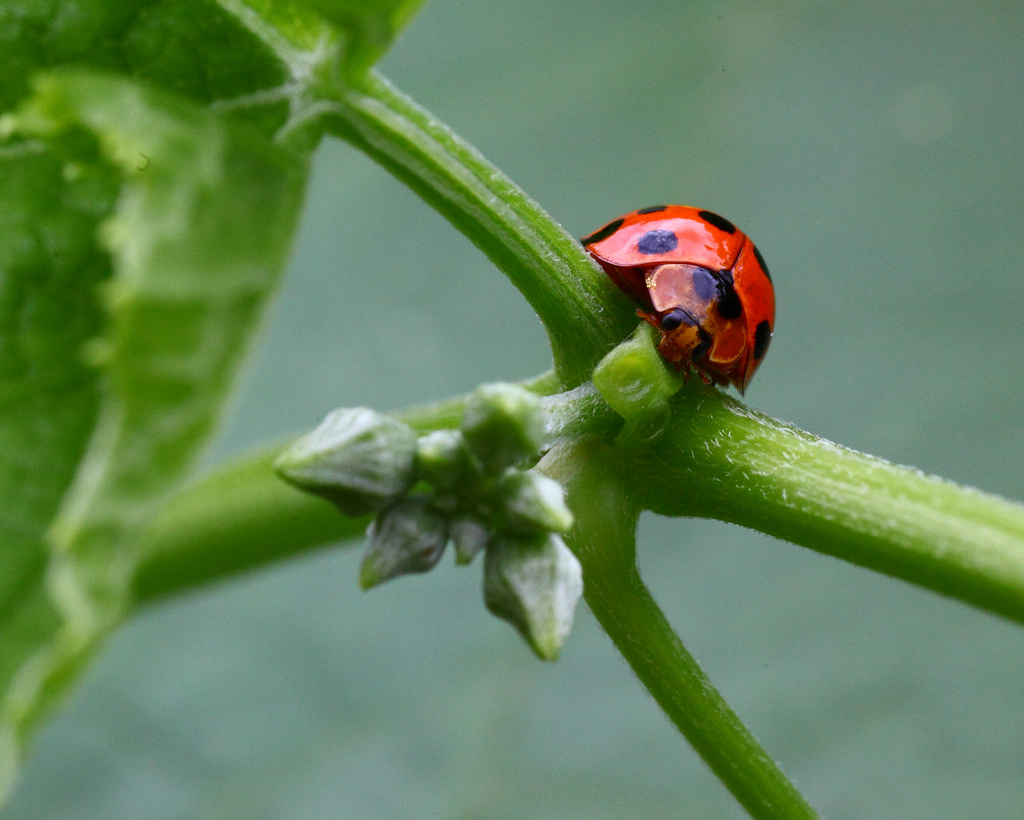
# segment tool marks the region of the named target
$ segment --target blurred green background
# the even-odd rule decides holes
[[[841,443],[1014,498],[1024,498],[1024,263],[1024,6],[1013,2],[912,3],[546,2],[539,0],[431,0],[382,65],[387,76],[475,144],[577,236],[632,208],[667,202],[701,205],[726,215],[754,238],[772,266],[779,303],[776,338],[747,398],[750,405]],[[105,818],[740,818],[743,812],[660,714],[584,609],[559,663],[537,663],[511,628],[485,614],[478,567],[440,569],[363,594],[356,587],[358,548],[324,552],[148,610],[114,638],[62,713],[43,731],[7,817],[51,820]],[[816,807],[830,818],[1020,818],[1024,812],[1024,630],[995,617],[767,537],[716,523],[647,517],[641,525],[641,567],[674,625],[735,708]],[[524,378],[550,365],[543,329],[517,293],[466,240],[380,169],[343,144],[321,149],[290,274],[211,460],[311,426],[336,405],[398,408],[467,391],[482,381]]]

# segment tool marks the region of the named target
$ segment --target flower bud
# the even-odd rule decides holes
[[[490,612],[514,624],[540,659],[555,660],[571,629],[575,607],[582,593],[582,572],[580,564],[558,535],[548,533],[529,536],[502,535],[492,541],[485,554],[484,585],[485,602]]]
[[[481,469],[459,430],[443,429],[431,432],[419,438],[417,445],[417,464],[420,477],[440,490],[449,490],[470,485],[479,477]]]
[[[327,498],[348,515],[360,515],[382,508],[409,491],[415,480],[416,433],[409,426],[400,421],[367,408],[343,408],[330,413],[314,431],[300,438],[276,460],[275,467],[281,476],[294,485]]]
[[[525,534],[541,531],[565,532],[572,526],[573,517],[565,502],[562,486],[550,477],[531,471],[510,470],[501,480],[498,491],[505,527],[514,532]]]
[[[425,572],[437,564],[443,552],[448,535],[446,518],[429,507],[429,499],[422,496],[413,496],[401,500],[378,515],[367,531],[368,541],[360,569],[360,587],[368,589],[390,579],[404,574]]]
[[[490,528],[482,521],[475,517],[467,515],[460,515],[451,519],[449,523],[449,533],[455,552],[455,560],[457,565],[466,565],[470,563],[478,552],[486,546],[491,536]]]
[[[543,417],[539,397],[518,385],[503,383],[482,385],[470,396],[465,409],[461,430],[472,451],[489,472],[495,473],[538,454],[543,440]]]

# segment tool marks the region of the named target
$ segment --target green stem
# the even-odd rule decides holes
[[[567,445],[551,452],[542,463],[542,469],[567,484],[569,505],[577,513],[577,523],[566,539],[583,564],[585,599],[611,640],[656,701],[728,789],[754,818],[817,818],[815,813],[745,727],[682,644],[644,584],[636,567],[635,532],[638,510],[629,487],[622,482],[621,453],[591,440],[590,444]]]
[[[245,573],[267,564],[345,539],[361,537],[369,520],[347,518],[328,502],[290,487],[273,472],[272,463],[282,448],[276,447],[230,463],[187,487],[166,505],[144,535],[145,556],[133,579],[133,601],[137,606],[204,584]]]
[[[554,446],[558,441],[576,439],[587,436],[610,436],[618,432],[623,426],[623,419],[615,413],[591,382],[569,391],[546,396],[542,399],[541,404],[546,417],[545,431],[547,446]]]
[[[332,87],[325,91],[336,100],[326,121],[327,127],[372,157],[415,191],[483,251],[524,295],[541,319],[550,337],[556,370],[565,388],[575,387],[587,379],[597,361],[635,327],[636,319],[627,302],[583,251],[578,241],[565,232],[542,208],[471,146],[377,75],[371,74],[360,88]]]
[[[1024,506],[843,448],[749,410],[716,390],[690,384],[680,395],[676,422],[665,436],[648,447],[623,450],[624,466],[635,500],[642,507],[669,516],[710,517],[742,525],[945,594],[1024,623]],[[231,464],[182,492],[164,510],[147,535],[149,557],[142,563],[136,585],[138,599],[145,600],[238,572],[335,540],[361,534],[365,521],[352,526],[325,503],[287,488],[270,470],[274,450]],[[588,386],[546,398],[552,440],[613,434],[621,423]],[[422,430],[456,426],[462,413],[463,398],[401,414],[407,422]],[[555,381],[548,375],[528,384],[542,394],[550,392]]]
[[[710,517],[739,524],[948,595],[1024,623],[1024,506],[838,446],[753,411],[713,389],[691,389],[682,392],[673,428],[654,448],[633,452],[628,469],[638,500],[645,508],[667,515]]]

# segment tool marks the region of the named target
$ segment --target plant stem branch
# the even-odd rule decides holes
[[[610,447],[603,443],[618,427],[617,419],[588,385],[544,399],[555,447],[541,463],[541,469],[568,484],[569,500],[578,522],[568,539],[584,565],[585,597],[599,621],[652,694],[720,778],[755,817],[814,817],[813,813],[721,699],[677,638],[645,587],[636,568],[633,537],[638,509],[650,509],[667,515],[714,517],[747,526],[967,601],[985,609],[1024,621],[1024,507],[850,451],[750,411],[715,389],[690,384],[679,394],[673,426],[657,442],[642,448]],[[368,521],[343,517],[331,505],[286,486],[271,470],[276,448],[225,467],[175,497],[148,531],[147,556],[135,578],[135,600],[139,604],[346,538],[360,537]],[[465,401],[458,399],[402,414],[421,431],[458,424]],[[531,384],[541,394],[552,390],[553,380],[544,376]]]
[[[751,410],[713,389],[683,390],[672,428],[656,447],[632,453],[628,469],[638,499],[645,508],[667,515],[710,517],[739,524],[951,596],[1024,623],[1024,506],[835,445]]]
[[[673,427],[649,447],[622,448],[623,467],[637,504],[664,515],[715,518],[745,526],[904,580],[1024,623],[1024,506],[847,449],[751,411],[715,389],[690,384],[681,392]],[[136,581],[136,599],[143,601],[245,570],[340,539],[360,536],[367,522],[346,519],[325,502],[293,490],[278,479],[270,467],[277,448],[228,465],[180,493],[168,504],[149,530],[148,558],[142,562]],[[591,387],[545,397],[552,443],[571,438],[612,436],[621,423]],[[405,412],[401,417],[420,430],[457,426],[465,402],[462,398]],[[547,375],[526,384],[544,395],[552,391],[555,380]]]
[[[577,516],[577,523],[565,539],[583,564],[585,599],[601,625],[649,692],[721,781],[755,819],[815,819],[817,815],[745,727],[682,644],[644,584],[636,566],[635,530],[638,511],[629,488],[622,483],[621,453],[591,440],[587,444],[565,445],[552,451],[541,463],[541,469],[567,484],[569,504]]]
[[[371,73],[359,88],[336,86],[325,90],[335,100],[325,121],[327,128],[369,155],[411,188],[481,249],[524,295],[543,322],[551,342],[556,372],[566,389],[586,381],[597,361],[632,330],[637,320],[627,302],[572,237],[519,188],[471,146],[379,76]]]
[[[236,576],[290,556],[303,554],[338,541],[362,536],[370,518],[347,518],[328,502],[288,486],[273,470],[272,463],[283,447],[275,447],[229,463],[187,487],[166,504],[144,535],[145,555],[133,579],[133,603],[138,606],[215,581]]]
[[[643,446],[611,448],[601,442],[621,425],[586,383],[598,361],[636,325],[627,303],[569,235],[474,149],[375,74],[358,88],[329,87],[326,126],[382,164],[468,236],[517,286],[543,321],[551,342],[558,384],[570,391],[547,401],[555,447],[542,462],[544,470],[566,482],[577,523],[569,538],[583,565],[587,600],[599,621],[657,701],[746,809],[756,818],[812,818],[817,816],[738,720],[682,645],[643,584],[636,567],[634,534],[637,511],[647,508],[667,515],[712,517],[744,525],[1024,621],[1024,507],[850,451],[750,411],[718,391],[691,383],[678,394],[667,434]],[[135,600],[140,603],[363,532],[366,521],[342,517],[328,504],[287,487],[271,472],[273,450],[220,470],[174,498],[148,532],[148,554],[135,579]],[[423,429],[451,425],[462,410],[459,400],[410,414],[410,422]]]

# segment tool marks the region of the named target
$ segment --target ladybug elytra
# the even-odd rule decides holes
[[[733,384],[743,394],[765,355],[774,330],[775,304],[773,284],[765,261],[750,239],[729,221],[712,212],[688,206],[668,205],[641,209],[617,218],[580,241],[616,284],[639,305],[638,315],[661,332],[659,353],[687,377],[691,365],[706,383]]]

